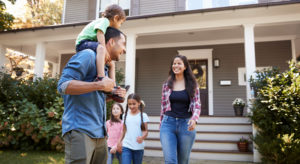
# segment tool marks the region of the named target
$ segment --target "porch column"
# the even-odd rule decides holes
[[[251,90],[249,81],[251,76],[254,75],[255,70],[256,70],[255,51],[254,29],[255,24],[243,24],[244,30],[244,40],[245,58],[246,78],[247,79],[246,88],[246,97],[248,106],[247,111],[249,113],[250,113],[251,103]],[[260,162],[260,155],[258,151],[255,147],[257,146],[253,143],[253,162]],[[256,136],[257,130],[256,131],[257,128],[252,123],[253,132],[253,136]]]
[[[129,34],[127,34],[126,54],[125,74],[125,85],[130,85],[130,88],[128,92],[130,94],[135,92],[135,78],[136,60],[136,37],[137,35],[133,33]]]
[[[35,78],[37,77],[41,77],[42,79],[43,75],[44,66],[45,58],[45,51],[46,53],[45,44],[44,42],[39,42],[41,43],[37,43],[36,47],[35,62],[34,70]]]
[[[291,42],[292,58],[295,62],[296,61],[296,57],[297,59],[296,55],[297,57],[296,52],[296,39],[292,39]]]
[[[6,56],[5,58],[6,50],[4,46],[0,44],[0,69],[1,71],[2,67],[6,66],[5,65]]]

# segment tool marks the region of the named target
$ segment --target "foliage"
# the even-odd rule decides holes
[[[239,142],[248,143],[249,142],[248,139],[245,138],[243,137],[239,139]]]
[[[254,113],[250,117],[252,121],[258,128],[257,136],[253,139],[257,146],[259,151],[262,156],[262,161],[265,163],[300,163],[300,110],[300,63],[290,62],[289,70],[280,74],[278,69],[269,70],[264,72],[258,72],[257,75],[258,79],[252,79],[251,84],[257,92],[257,96],[253,102],[252,112]]]
[[[63,105],[63,100],[56,89],[58,80],[57,78],[50,78],[46,77],[42,78],[38,78],[34,81],[30,80],[12,78],[11,75],[1,72],[0,73],[0,148],[27,150],[55,150],[62,151],[64,148],[64,143],[61,137],[61,120],[64,108]],[[111,106],[113,102],[109,102],[107,105],[107,113],[109,119]]]
[[[63,9],[63,0],[53,0],[55,1],[47,0],[27,0],[27,3],[25,7],[26,11],[26,12],[23,17],[17,18],[16,17],[15,22],[13,26],[14,29],[19,28],[28,28],[41,26],[61,24],[62,15]]]
[[[63,141],[61,137],[61,119],[63,112],[63,100],[57,92],[56,89],[58,79],[51,79],[46,77],[43,79],[36,79],[36,81],[18,79],[14,79],[9,75],[1,72],[0,77],[0,148],[35,150],[49,150],[49,149],[61,151],[63,150]]]
[[[241,98],[236,98],[232,103],[233,107],[234,106],[244,107],[245,105],[245,101]]]
[[[1,0],[0,1],[0,31],[3,31],[10,30],[13,23],[14,18],[13,15],[10,14],[6,12],[6,7],[5,3]],[[13,4],[14,4],[16,0],[6,0],[12,3]]]

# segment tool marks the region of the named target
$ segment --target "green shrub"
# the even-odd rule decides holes
[[[61,119],[63,112],[63,101],[56,89],[58,78],[53,79],[45,77],[44,79],[38,79],[34,81],[19,79],[14,79],[10,77],[10,75],[4,73],[0,73],[0,89],[1,87],[0,96],[0,148],[17,149],[23,149],[30,150],[34,149],[39,150],[49,150],[49,149],[61,151],[63,150],[63,141],[61,137]]]
[[[254,137],[254,141],[258,147],[258,150],[262,156],[262,161],[265,163],[300,163],[300,86],[300,63],[290,62],[289,70],[280,74],[277,68],[275,69],[257,73],[257,79],[252,79],[251,84],[255,89],[257,93],[256,97],[253,103],[251,119],[258,128],[257,136]]]
[[[46,77],[34,80],[36,81],[20,79],[14,79],[8,74],[0,72],[0,148],[28,150],[54,150],[63,151],[64,147],[63,139],[61,137],[62,130],[61,129],[61,120],[64,108],[62,98],[57,91],[58,78],[50,78]],[[117,71],[116,77],[118,85],[124,78],[122,71]],[[111,106],[113,102],[107,102],[107,117],[109,120]]]

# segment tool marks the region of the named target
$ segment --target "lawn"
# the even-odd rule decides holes
[[[0,163],[3,164],[64,164],[64,153],[53,152],[49,151],[20,151],[4,150],[0,150]]]
[[[0,150],[0,163],[3,164],[64,164],[64,153],[53,152],[49,151],[20,151],[4,150]],[[114,160],[114,164],[118,164],[117,160]]]

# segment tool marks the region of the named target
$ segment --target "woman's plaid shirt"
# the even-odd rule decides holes
[[[160,118],[160,124],[166,111],[171,111],[171,104],[169,98],[169,97],[171,94],[172,90],[168,87],[167,83],[164,83],[162,89],[161,109]],[[196,89],[195,95],[193,97],[189,106],[189,111],[192,111],[192,115],[191,119],[197,121],[199,118],[201,110],[200,94],[199,89]]]

